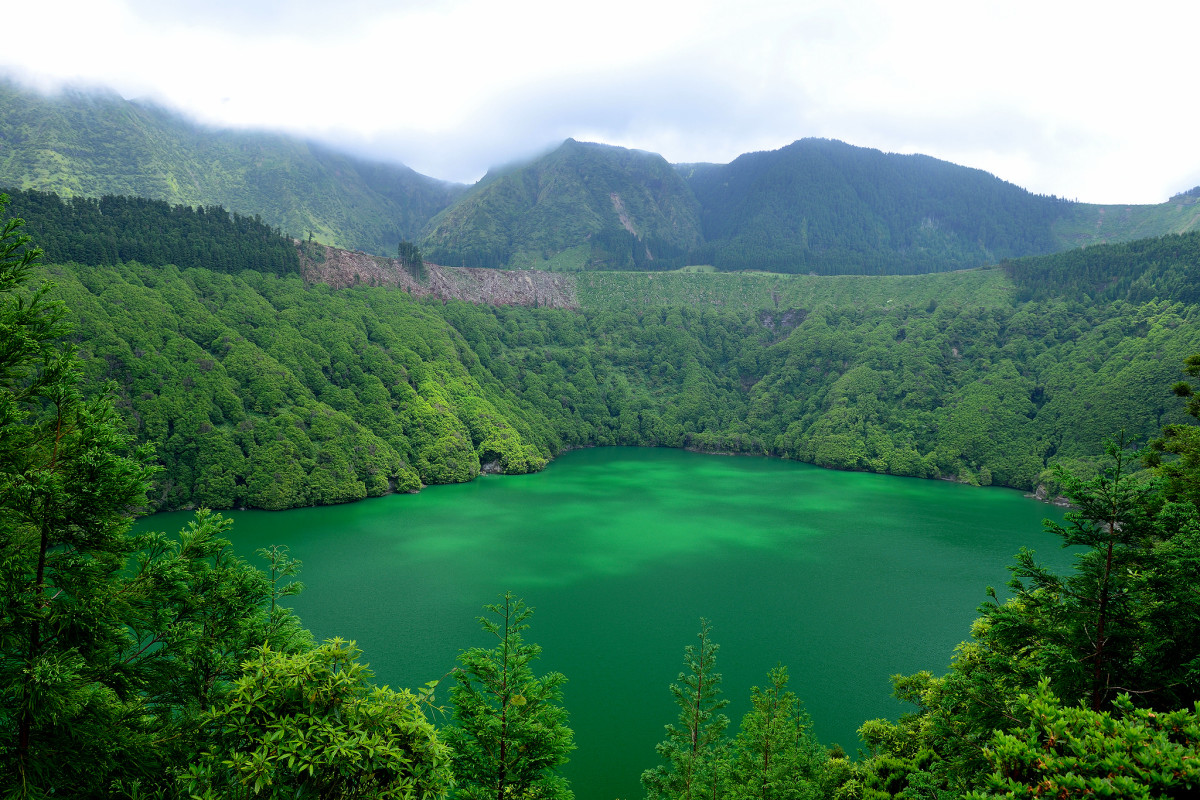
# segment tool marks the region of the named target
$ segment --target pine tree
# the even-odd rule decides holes
[[[720,647],[711,641],[711,623],[702,618],[698,644],[685,647],[685,669],[670,688],[680,712],[678,726],[666,725],[667,738],[655,747],[664,763],[642,774],[641,780],[649,799],[692,800],[718,796],[725,764],[726,746],[723,736],[730,720],[720,711],[729,701],[720,697],[721,675],[714,671],[716,654]]]
[[[742,719],[739,732],[733,744],[732,764],[725,796],[735,800],[799,800],[820,795],[816,785],[822,764],[827,756],[813,735],[811,720],[794,693],[787,690],[788,669],[780,665],[768,672],[769,685],[765,688],[753,687],[751,691],[751,709]]]
[[[131,450],[129,438],[108,397],[85,401],[80,390],[80,375],[73,348],[63,343],[62,307],[47,299],[47,285],[27,296],[18,293],[39,253],[20,232],[21,220],[12,218],[0,231],[0,604],[0,777],[21,796],[58,789],[83,796],[112,766],[126,758],[126,749],[139,747],[133,735],[118,742],[111,733],[128,719],[128,697],[122,675],[109,669],[128,634],[121,618],[126,599],[114,590],[134,546],[126,535],[131,511],[143,504],[152,469],[149,449]],[[8,200],[0,195],[0,212]]]
[[[445,739],[454,752],[454,772],[458,790],[456,796],[468,800],[505,800],[509,798],[537,798],[541,800],[570,800],[573,796],[567,782],[558,771],[575,745],[565,709],[560,705],[564,675],[554,672],[539,678],[534,676],[531,665],[542,653],[539,645],[525,643],[522,634],[533,611],[508,591],[500,603],[484,606],[490,616],[479,617],[482,629],[499,640],[494,648],[470,648],[458,656],[463,666],[455,671],[456,685],[450,691],[455,726],[445,730]]]
[[[827,754],[812,733],[812,721],[796,694],[787,690],[787,667],[777,666],[767,674],[768,684],[764,689],[756,686],[750,690],[750,710],[746,712],[733,745],[732,763],[726,796],[732,799],[799,800],[820,794],[815,785]]]

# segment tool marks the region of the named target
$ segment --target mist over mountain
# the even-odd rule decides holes
[[[68,90],[54,96],[42,96],[0,79],[0,186],[52,191],[62,196],[130,195],[192,206],[219,205],[244,215],[260,215],[265,222],[299,238],[313,237],[329,244],[381,253],[394,251],[399,239],[413,238],[426,222],[467,188],[429,178],[401,165],[368,162],[281,134],[209,129],[163,108],[125,100],[114,93]]]
[[[954,270],[1090,245],[1184,232],[1200,228],[1200,208],[1186,192],[1158,205],[1099,206],[1033,194],[988,173],[921,155],[897,155],[825,139],[803,139],[778,150],[746,154],[727,164],[670,165],[660,154],[571,140],[536,159],[494,170],[473,186],[440,182],[402,165],[371,162],[280,134],[210,129],[162,108],[125,100],[112,93],[69,91],[46,97],[0,80],[0,186],[57,192],[61,196],[131,195],[191,206],[220,206],[278,228],[284,235],[390,256],[402,239],[419,243],[428,259],[451,266],[594,270],[665,270],[691,265],[815,274],[906,274]]]

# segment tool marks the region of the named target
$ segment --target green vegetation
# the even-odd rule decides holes
[[[855,778],[864,798],[893,796],[903,791],[940,791],[958,796],[985,788],[980,777],[994,771],[987,785],[1001,796],[1034,797],[1054,788],[1054,796],[1173,797],[1186,786],[1195,791],[1195,744],[1200,705],[1200,599],[1190,581],[1200,549],[1200,505],[1174,494],[1172,477],[1140,480],[1127,473],[1130,455],[1118,442],[1108,447],[1108,460],[1096,477],[1061,476],[1065,492],[1074,505],[1066,526],[1049,525],[1067,544],[1082,547],[1072,574],[1058,576],[1037,565],[1029,553],[1018,554],[1010,600],[984,604],[970,641],[961,645],[947,675],[937,679],[927,673],[895,678],[896,694],[919,708],[896,724],[881,720],[867,723],[860,733],[873,751]],[[1177,472],[1196,473],[1195,451],[1175,461]],[[1171,745],[1152,749],[1149,743],[1165,736]]]
[[[472,187],[443,183],[401,166],[373,163],[280,135],[206,129],[158,107],[124,100],[111,93],[67,91],[49,98],[0,81],[0,103],[7,110],[0,127],[0,185],[53,192],[64,198],[129,195],[199,208],[219,206],[248,216],[256,214],[288,236],[388,256],[403,239],[419,245],[434,262],[475,267],[535,268],[558,271],[605,270],[670,270],[689,264],[710,264],[722,270],[753,269],[805,274],[907,274],[953,270],[1086,245],[1186,232],[1200,228],[1200,206],[1188,191],[1154,206],[1089,205],[1033,195],[986,173],[923,156],[890,154],[833,141],[806,139],[772,152],[746,154],[726,165],[671,165],[655,154],[567,140],[561,147],[532,162],[495,171]]]
[[[751,708],[742,719],[739,732],[733,742],[726,793],[730,798],[761,798],[765,800],[801,800],[820,796],[814,785],[828,769],[829,755],[812,734],[810,718],[796,695],[787,689],[788,673],[786,667],[778,666],[768,673],[768,684],[765,688],[751,687]]]
[[[498,640],[494,648],[471,648],[460,653],[461,668],[455,671],[456,685],[449,690],[455,725],[446,729],[446,740],[454,752],[453,773],[461,788],[457,795],[465,800],[502,800],[509,797],[534,797],[549,800],[572,800],[573,794],[558,771],[574,748],[572,731],[566,726],[566,711],[561,705],[562,687],[566,679],[560,672],[535,677],[531,665],[541,654],[540,646],[525,643],[523,635],[533,610],[509,592],[503,596],[501,603],[485,606],[485,611],[497,618],[479,617],[483,630]]]
[[[685,265],[705,264],[721,270],[768,270],[775,273],[884,275],[940,272],[990,264],[1003,259],[1049,253],[1081,245],[1185,232],[1200,226],[1200,210],[1183,195],[1156,206],[1094,206],[1034,195],[989,174],[925,157],[888,154],[835,141],[807,139],[772,152],[746,154],[726,165],[696,164],[669,168],[659,156],[569,140],[560,148],[532,162],[488,176],[430,223],[422,241],[434,261],[476,267],[536,268],[550,270],[673,270]]]
[[[204,267],[219,272],[234,273],[249,269],[275,274],[300,273],[298,253],[292,241],[255,218],[227,214],[221,207],[193,208],[133,197],[106,196],[98,200],[78,196],[65,202],[53,193],[14,190],[10,192],[13,213],[24,218],[29,232],[38,240],[48,262],[58,263],[75,262],[83,264],[112,266],[133,261],[152,266]]]
[[[233,684],[225,700],[203,716],[201,723],[208,745],[180,781],[190,796],[210,800],[220,798],[297,797],[331,799],[404,797],[422,800],[444,797],[451,783],[450,752],[420,707],[430,699],[427,690],[420,695],[370,685],[371,671],[357,661],[361,653],[351,644],[334,639],[321,646],[291,654],[276,652],[267,645],[243,663],[243,674]]]
[[[911,274],[979,266],[1010,256],[1046,253],[1057,249],[1049,227],[1070,205],[1056,198],[1038,197],[981,171],[964,168],[924,156],[899,156],[828,140],[805,139],[775,151],[742,155],[727,165],[695,165],[682,168],[700,206],[706,244],[692,255],[693,263],[711,263],[722,269],[767,269],[780,272],[830,274]]]
[[[290,651],[307,641],[292,618],[275,613],[275,600],[287,591],[229,553],[224,521],[205,512],[175,538],[161,534],[129,535],[130,513],[143,506],[153,469],[147,448],[132,448],[108,396],[84,400],[75,349],[63,345],[62,307],[49,300],[45,290],[21,294],[36,255],[13,220],[0,233],[0,557],[0,696],[0,783],[16,798],[62,795],[100,797],[168,784],[203,745],[198,719],[220,699],[244,657],[263,642]]]
[[[486,176],[467,196],[433,220],[424,232],[423,246],[432,261],[474,267],[518,266],[569,270],[570,265],[591,269],[653,269],[658,262],[682,256],[702,241],[696,204],[684,182],[660,155],[568,140],[556,150],[530,164]]]
[[[1042,796],[1066,798],[1121,798],[1125,800],[1192,796],[1200,785],[1200,763],[1195,756],[1200,749],[1200,706],[1163,713],[1135,707],[1127,694],[1118,698],[1111,711],[1096,712],[1080,707],[1065,707],[1049,688],[1050,682],[1043,679],[1035,692],[1018,697],[1019,713],[1032,721],[1026,729],[996,734],[986,753],[995,771],[988,777],[987,789],[971,793],[973,800],[988,798],[1030,798]]]
[[[28,289],[36,252],[11,220],[0,231],[0,774],[11,797],[442,797],[481,797],[571,797],[557,770],[571,748],[557,673],[535,679],[529,666],[541,651],[522,639],[530,609],[510,594],[481,621],[498,645],[464,651],[451,695],[456,723],[441,739],[423,711],[433,694],[374,688],[354,646],[335,640],[317,648],[282,606],[298,566],[282,550],[267,551],[268,575],[229,555],[225,520],[204,510],[178,536],[129,534],[130,513],[142,506],[155,470],[147,447],[134,447],[107,395],[84,399],[84,376],[123,378],[118,401],[172,453],[166,492],[187,463],[200,490],[286,501],[285,488],[313,482],[318,500],[336,499],[359,478],[349,453],[360,454],[373,488],[406,470],[452,479],[472,475],[482,457],[534,469],[540,441],[553,448],[577,436],[671,438],[665,443],[761,447],[770,427],[847,467],[877,456],[892,471],[979,467],[971,477],[1016,481],[1042,465],[1013,431],[1018,417],[1036,420],[1078,368],[1095,375],[1140,337],[1159,354],[1190,340],[1173,332],[1195,330],[1192,307],[1166,301],[1091,307],[1063,300],[947,311],[935,303],[879,315],[837,306],[748,317],[690,308],[575,313],[415,303],[397,292],[306,290],[296,277],[134,265],[61,272],[85,322],[109,320],[89,293],[101,286],[109,305],[142,320],[133,360],[115,328],[93,325],[77,354],[47,285]],[[782,667],[771,672],[734,740],[727,740],[711,631],[705,621],[673,693],[681,715],[658,750],[665,763],[642,776],[650,797],[891,797],[1180,796],[1196,792],[1200,712],[1200,599],[1193,582],[1200,557],[1200,442],[1173,421],[1148,454],[1112,444],[1090,478],[1056,466],[1053,477],[1077,509],[1053,531],[1080,550],[1073,573],[1056,576],[1022,552],[1014,569],[1011,600],[988,602],[945,676],[897,676],[896,693],[917,707],[898,722],[870,720],[860,732],[870,751],[857,765],[817,747]],[[1129,386],[1070,418],[1072,438],[1146,402]],[[894,406],[937,433],[924,456],[918,427],[900,428],[885,406],[895,384]],[[231,438],[212,463],[189,462],[218,426]],[[172,365],[195,387],[216,372],[204,390],[184,396],[164,389]],[[1192,385],[1176,382],[1180,418],[1200,415]],[[270,459],[276,473],[228,471],[245,460]],[[375,429],[358,426],[374,412],[414,467]],[[811,411],[814,430],[783,428],[771,413],[802,422]],[[1174,361],[1200,376],[1200,355]],[[1140,457],[1152,468],[1133,476],[1127,467]],[[353,449],[320,444],[360,436]],[[749,393],[743,375],[771,389]],[[193,359],[204,341],[217,356]],[[1153,280],[1172,287],[1170,267]]]
[[[1143,439],[1184,418],[1166,392],[1182,359],[1200,348],[1197,305],[1172,302],[1186,265],[1145,270],[1136,258],[1120,266],[1141,294],[1085,306],[1075,288],[1094,267],[1086,257],[1072,273],[1014,261],[1032,274],[1051,274],[1063,289],[1023,302],[1001,269],[888,278],[604,273],[579,276],[580,311],[419,301],[392,289],[362,287],[341,291],[304,286],[299,277],[140,265],[48,268],[74,318],[85,379],[97,389],[115,380],[119,407],[138,441],[155,444],[162,471],[151,499],[156,507],[279,508],[340,502],[433,484],[469,480],[485,469],[515,474],[539,469],[563,448],[593,444],[641,444],[778,455],[833,467],[1033,488],[1041,482],[1054,489],[1051,461],[1088,462],[1115,429]]]
[[[666,725],[667,738],[655,748],[664,762],[654,769],[644,772],[641,779],[649,799],[676,798],[683,800],[720,796],[725,755],[722,738],[730,720],[719,712],[729,701],[720,697],[721,674],[715,672],[715,657],[720,647],[711,640],[711,625],[702,618],[698,646],[690,645],[684,651],[685,670],[678,677],[679,684],[672,684],[670,688],[676,704],[680,709],[678,726]]]
[[[1007,262],[1006,267],[922,276],[826,277],[757,274],[587,273],[576,279],[581,311],[418,301],[393,289],[305,287],[297,275],[235,269],[239,263],[270,263],[281,239],[257,223],[145,201],[59,201],[53,196],[22,192],[22,199],[44,201],[71,225],[109,207],[130,211],[105,239],[120,251],[154,220],[161,242],[196,241],[187,234],[203,222],[224,233],[225,252],[242,254],[225,273],[151,263],[67,264],[48,268],[73,316],[85,379],[94,392],[115,381],[119,408],[139,443],[154,443],[161,468],[151,500],[155,507],[280,508],[341,502],[438,483],[468,481],[484,470],[520,473],[539,469],[565,447],[595,444],[641,444],[776,455],[841,468],[1054,490],[1053,460],[1083,465],[1102,450],[1104,438],[1117,429],[1144,440],[1183,418],[1166,393],[1177,363],[1200,347],[1196,294],[1199,233]],[[413,270],[421,250],[407,242]]]
[[[1098,245],[1045,257],[1004,262],[1001,266],[1017,286],[1019,299],[1069,298],[1085,301],[1108,303],[1116,301],[1139,304],[1154,300],[1170,300],[1194,305],[1200,303],[1200,231],[1110,245]]]
[[[158,107],[127,101],[111,93],[67,91],[48,97],[20,89],[8,80],[0,80],[0,104],[6,111],[0,122],[0,186],[55,192],[63,198],[127,195],[164,201],[172,206],[221,207],[249,216],[260,214],[266,223],[297,239],[311,233],[328,244],[390,256],[400,239],[413,239],[429,219],[448,205],[467,188],[435,180],[398,165],[372,163],[278,134],[211,130]]]
[[[1194,189],[1174,196],[1167,202],[1154,205],[1112,205],[1072,204],[1067,212],[1053,223],[1051,230],[1057,242],[1056,249],[1065,250],[1096,244],[1113,243],[1191,232],[1200,228],[1200,205],[1196,205]]]
[[[419,248],[411,242],[406,240],[400,242],[398,246],[398,258],[405,270],[415,279],[419,281],[425,281],[424,258]]]

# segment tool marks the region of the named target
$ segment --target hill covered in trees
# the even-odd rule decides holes
[[[432,718],[434,684],[414,692],[376,686],[354,647],[336,639],[317,646],[281,601],[298,590],[297,565],[283,548],[262,549],[266,571],[230,555],[227,521],[204,510],[178,534],[130,534],[130,512],[143,504],[156,469],[151,448],[136,446],[108,396],[84,397],[82,379],[114,328],[90,328],[78,354],[64,342],[63,311],[47,290],[29,287],[34,258],[10,223],[0,233],[0,588],[0,777],[13,797],[447,797],[530,795],[570,800],[571,790],[557,770],[574,747],[563,704],[563,675],[533,673],[540,648],[524,639],[531,610],[508,593],[479,620],[495,645],[461,651],[446,721]],[[1134,455],[1121,442],[1107,445],[1091,478],[1057,467],[1054,474],[1077,509],[1051,529],[1078,552],[1074,571],[1055,575],[1025,550],[1016,559],[1011,601],[992,596],[944,675],[896,676],[895,690],[916,709],[898,721],[870,720],[859,730],[868,750],[857,764],[820,745],[781,665],[757,688],[735,737],[728,736],[714,636],[704,620],[672,692],[680,711],[641,779],[650,799],[706,796],[851,800],[915,797],[1184,797],[1200,782],[1200,626],[1194,578],[1200,541],[1200,426],[1169,423],[1154,433],[1147,481],[1129,473]],[[545,318],[450,302],[441,315],[386,315],[405,335],[382,327],[372,308],[388,290],[360,288],[336,311],[347,327],[329,337],[331,360],[311,365],[328,379],[331,404],[375,392],[362,412],[425,408],[389,397],[417,388],[457,398],[459,411],[520,451],[495,415],[507,409],[456,393],[502,375],[493,397],[509,391],[554,424],[587,404],[599,420],[638,375],[665,388],[680,371],[683,400],[716,400],[751,363],[737,348],[736,319],[679,307],[607,318],[560,310]],[[300,436],[341,423],[317,404],[306,414],[287,414],[304,388],[243,344],[264,347],[253,331],[279,335],[311,309],[298,295],[331,295],[294,277],[133,265],[60,269],[58,275],[92,292],[98,280],[117,290],[108,304],[161,315],[140,345],[165,346],[153,366],[183,365],[186,389],[201,375],[241,370],[231,387],[249,386],[254,409],[219,390],[197,418],[161,417],[186,451],[196,421],[204,438],[228,423],[248,437],[231,444],[292,449],[278,469],[302,457]],[[1055,342],[1068,340],[1073,360],[1122,360],[1079,328],[1064,337],[1034,324],[1042,307],[1016,301],[1006,326],[1042,338],[1008,337],[1002,354],[987,354],[966,427],[1024,410],[1016,365],[1051,361]],[[1111,312],[1147,329],[1110,332],[1164,346],[1179,328],[1195,330],[1192,306],[1157,301],[1134,307],[1117,299]],[[919,335],[878,321],[847,341],[874,352],[872,340],[938,342],[935,331],[955,323],[930,302]],[[876,368],[862,364],[841,373],[830,391],[834,408],[862,410]],[[550,355],[558,342],[570,348],[571,370],[585,384],[613,362],[602,392],[572,394]],[[767,351],[819,313],[793,309],[792,318],[756,316]],[[1200,415],[1197,390],[1177,381],[1165,417],[1182,422]],[[426,405],[460,460],[476,435]],[[833,373],[848,366],[827,337],[800,354]],[[935,349],[898,354],[892,368],[937,368]],[[223,349],[221,365],[189,360],[200,335]],[[217,476],[215,488],[237,491],[238,479],[215,462],[196,474]],[[624,406],[617,431],[642,431],[643,411]],[[329,450],[313,458],[313,468],[335,473],[346,466]],[[686,419],[721,422],[720,404],[689,409]],[[236,309],[247,296],[240,279],[271,301]],[[260,442],[254,429],[273,415],[284,422]],[[700,368],[708,361],[728,366],[725,383]],[[1181,362],[1190,378],[1200,378],[1200,353]],[[389,468],[376,441],[355,445]],[[122,365],[119,341],[102,359],[111,368]],[[1050,305],[1050,314],[1069,322],[1074,310]],[[151,398],[155,385],[125,383]],[[855,316],[829,312],[821,325]]]
[[[1200,207],[1186,191],[1157,206],[1088,205],[1032,195],[989,174],[924,156],[887,154],[834,141],[806,139],[772,152],[746,154],[725,165],[669,165],[655,154],[571,141],[531,162],[493,171],[472,188],[438,181],[401,166],[372,163],[282,135],[210,130],[154,106],[128,102],[112,94],[69,92],[47,98],[4,82],[0,84],[0,186],[56,192],[63,198],[132,195],[178,205],[224,208],[246,216],[258,216],[287,235],[386,256],[404,239],[419,244],[431,259],[452,266],[564,269],[672,269],[686,264],[799,273],[898,274],[952,270],[1081,246],[1186,232],[1200,227]]]
[[[309,284],[296,272],[220,271],[146,263],[47,265],[46,272],[71,310],[85,376],[94,391],[115,380],[119,408],[139,441],[154,444],[163,469],[151,499],[160,509],[189,506],[282,508],[347,501],[428,484],[469,480],[484,469],[516,473],[538,469],[563,448],[596,444],[638,444],[775,455],[833,467],[1031,488],[1054,480],[1047,470],[1054,460],[1088,464],[1115,429],[1146,438],[1177,414],[1166,390],[1181,359],[1200,348],[1197,305],[1180,292],[1198,233],[1134,245],[1087,249],[1074,261],[1051,256],[1001,269],[923,276],[855,277],[612,272],[577,276],[578,310],[477,304],[415,296],[392,286],[359,286],[341,290]],[[1116,277],[1139,291],[1093,302],[1091,276],[1102,264],[1106,286]],[[195,223],[195,212],[174,210],[162,219],[164,242]],[[1052,279],[1059,288],[1051,294],[1030,295],[1026,287]],[[262,231],[233,229],[231,241],[258,242]],[[132,207],[164,210],[141,200]]]
[[[8,190],[12,212],[24,219],[30,235],[35,236],[48,262],[111,266],[133,261],[152,266],[204,267],[219,272],[233,273],[248,269],[274,274],[300,273],[300,261],[294,241],[259,220],[228,213],[220,206],[193,208],[144,198],[107,195],[101,198],[75,197],[65,201],[53,192]]]
[[[0,186],[55,192],[63,198],[126,195],[197,207],[220,206],[243,215],[260,218],[292,237],[305,238],[311,233],[324,243],[378,253],[393,253],[400,239],[412,239],[425,223],[467,187],[435,180],[399,165],[370,162],[279,134],[212,130],[154,105],[126,101],[113,93],[69,91],[49,97],[22,89],[0,78],[0,182]]]
[[[775,151],[746,154],[726,165],[695,165],[681,168],[701,207],[707,245],[692,256],[692,263],[710,263],[722,269],[767,269],[780,272],[853,273],[872,274],[933,272],[992,263],[1004,257],[1052,252],[1057,244],[1050,228],[1071,204],[1054,198],[1036,196],[980,170],[969,169],[924,156],[901,156],[827,140],[805,139]]]
[[[686,184],[660,155],[568,140],[563,145],[536,161],[486,176],[469,193],[432,221],[424,232],[422,246],[431,261],[475,267],[524,266],[575,269],[655,269],[659,263],[677,263],[703,241],[698,208]]]

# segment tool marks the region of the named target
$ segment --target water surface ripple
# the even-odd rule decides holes
[[[1007,489],[978,489],[944,482],[832,471],[775,459],[702,455],[668,448],[596,448],[566,453],[536,475],[497,477],[340,506],[279,512],[233,512],[235,547],[245,556],[268,544],[286,545],[302,562],[306,591],[293,604],[315,636],[356,639],[381,683],[412,687],[447,674],[460,648],[490,644],[475,621],[483,606],[510,588],[536,609],[529,638],[544,648],[539,672],[561,670],[569,679],[565,696],[578,746],[567,773],[580,800],[642,797],[639,772],[656,764],[654,746],[677,713],[667,689],[681,668],[683,647],[694,641],[701,615],[712,620],[733,734],[750,691],[778,661],[790,667],[793,689],[803,698],[823,741],[857,749],[856,729],[865,719],[902,714],[905,707],[890,697],[889,674],[944,669],[990,586],[1003,587],[1014,552],[1029,545],[1049,564],[1063,569],[1070,558],[1041,527],[1041,518],[1062,513]],[[164,530],[178,529],[188,515],[162,513],[139,524]]]

